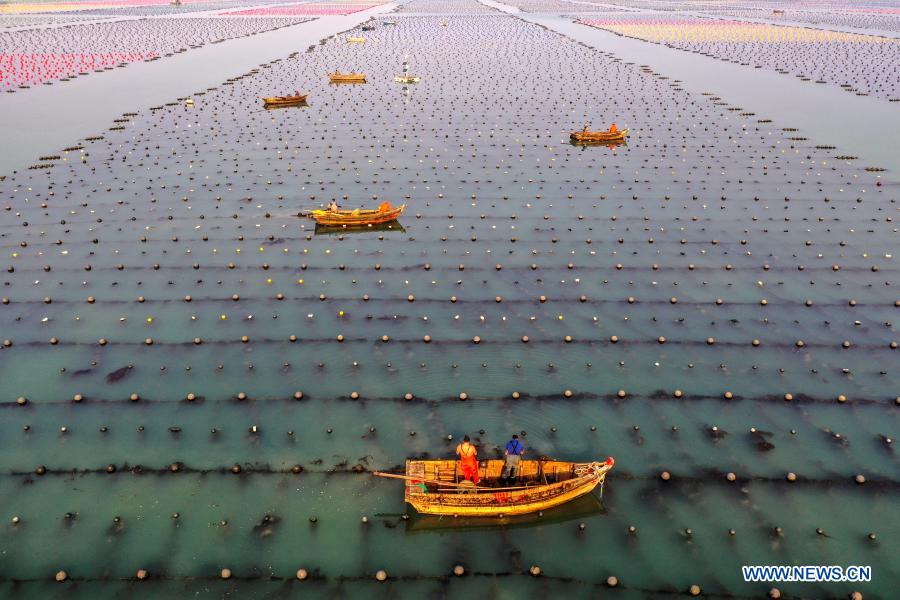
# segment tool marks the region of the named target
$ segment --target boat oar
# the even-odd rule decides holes
[[[460,483],[448,482],[419,478],[415,477],[383,472],[375,471],[371,474],[375,476],[413,481],[419,483],[430,483],[442,486],[454,487],[458,488],[464,485]],[[531,489],[527,486],[507,487],[502,487],[498,488],[479,486],[466,486],[467,491],[472,489],[496,492],[526,489]]]
[[[458,487],[462,484],[451,482],[446,482],[415,477],[377,471],[371,473],[375,476],[414,481],[418,483],[432,483],[432,484],[448,486]]]
[[[420,478],[409,476],[376,471],[374,471],[372,475],[388,478],[392,478],[413,481],[417,483],[432,483],[440,486],[455,487],[463,487],[463,484],[459,483],[440,481]],[[500,488],[490,488],[479,486],[466,486],[467,489],[486,490],[497,490]]]

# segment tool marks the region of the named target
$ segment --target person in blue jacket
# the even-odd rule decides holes
[[[514,479],[522,456],[525,450],[524,445],[521,443],[517,434],[513,434],[505,449],[505,462],[502,474],[503,479]]]

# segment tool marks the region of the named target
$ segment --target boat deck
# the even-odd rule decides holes
[[[479,460],[479,481],[478,488],[502,488],[512,485],[517,487],[522,486],[545,485],[566,481],[574,477],[574,463],[555,461],[522,460],[516,472],[514,482],[507,482],[502,479],[504,459]],[[407,475],[425,480],[455,484],[465,480],[458,460],[449,459],[445,460],[421,461],[408,461]],[[453,487],[442,487],[437,483],[426,483],[429,492],[453,493]],[[421,491],[421,484],[410,483],[417,491]],[[464,488],[460,491],[472,491]]]

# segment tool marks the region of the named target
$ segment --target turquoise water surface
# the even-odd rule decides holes
[[[3,266],[0,321],[0,492],[6,524],[0,533],[0,594],[21,597],[309,596],[322,597],[662,597],[698,585],[711,596],[762,597],[774,584],[742,582],[741,564],[872,565],[871,583],[776,584],[792,596],[890,598],[898,577],[897,464],[897,395],[896,174],[868,171],[772,113],[755,115],[678,86],[667,75],[502,13],[420,15],[411,4],[394,26],[378,25],[359,46],[338,35],[206,90],[173,90],[170,104],[136,109],[90,141],[72,140],[69,152],[47,148],[51,167],[17,172],[0,183],[0,250]],[[400,482],[372,477],[369,470],[401,469],[408,456],[450,456],[461,435],[471,435],[482,457],[498,456],[511,433],[520,432],[530,455],[570,460],[617,459],[600,497],[530,519],[474,524],[407,514]],[[297,212],[332,201],[348,206],[407,203],[399,228],[327,234]],[[627,146],[572,147],[568,131],[613,122],[631,131]],[[308,90],[309,106],[265,111],[257,96]],[[327,71],[365,71],[365,85],[329,86]],[[422,82],[407,86],[392,82],[404,59]]]

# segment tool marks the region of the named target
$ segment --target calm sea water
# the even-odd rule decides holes
[[[896,176],[871,172],[779,124],[731,110],[651,70],[509,16],[395,16],[396,25],[365,32],[365,45],[347,44],[343,35],[227,82],[194,99],[138,113],[41,169],[7,178],[0,191],[0,244],[4,260],[0,336],[13,344],[0,352],[0,490],[7,524],[0,534],[0,590],[16,596],[311,596],[595,597],[615,574],[623,598],[682,593],[692,584],[723,596],[762,596],[772,585],[742,583],[741,564],[862,564],[874,567],[870,584],[779,584],[790,595],[840,597],[853,590],[888,599],[898,576],[897,458],[884,437],[897,437],[896,375]],[[483,456],[496,456],[512,432],[522,432],[529,454],[576,460],[617,458],[601,498],[537,518],[476,525],[406,515],[399,483],[352,471],[399,468],[409,456],[448,456],[462,434],[472,435]],[[406,202],[400,229],[326,235],[296,213],[334,198],[346,206]],[[571,147],[567,133],[589,122],[630,128],[627,147]],[[257,96],[300,88],[311,93],[308,107],[264,111]],[[365,86],[329,86],[326,71],[366,71]],[[411,87],[392,82],[405,58],[422,82]],[[293,578],[300,567],[313,574],[309,582]],[[70,574],[67,584],[52,581],[59,569]],[[450,576],[455,564],[466,566],[466,577]]]

